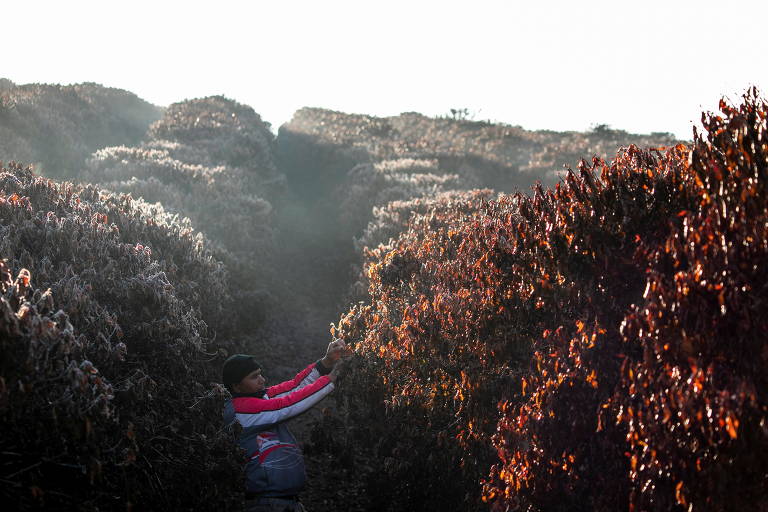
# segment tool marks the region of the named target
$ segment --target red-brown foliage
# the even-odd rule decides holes
[[[461,510],[480,508],[478,481],[484,478],[483,499],[500,510],[665,510],[692,504],[697,509],[725,510],[735,503],[759,509],[766,480],[766,355],[765,330],[766,192],[766,106],[752,92],[738,109],[721,104],[725,117],[705,116],[709,138],[666,150],[624,149],[610,164],[596,159],[549,191],[538,187],[531,197],[519,195],[418,216],[391,246],[370,251],[366,265],[369,299],[343,316],[333,333],[355,345],[360,358],[346,395],[350,438],[372,448],[377,471],[370,487],[384,511],[404,506]]]
[[[646,244],[642,253],[649,263],[644,297],[625,318],[623,326],[624,342],[642,356],[625,362],[621,369],[621,382],[612,401],[618,420],[627,430],[633,510],[669,510],[676,505],[710,511],[768,509],[768,337],[768,267],[768,146],[767,105],[753,89],[738,108],[721,102],[722,115],[703,116],[706,138],[697,138],[689,162],[697,203],[693,209],[679,212],[680,221],[661,244]]]
[[[680,146],[660,155],[630,147],[608,165],[597,161],[582,167],[579,178],[571,174],[562,185],[521,204],[520,213],[525,220],[518,235],[518,252],[512,265],[523,263],[514,274],[520,275],[530,301],[544,313],[539,324],[520,323],[530,329],[531,367],[520,377],[520,396],[505,397],[499,407],[502,414],[495,443],[502,462],[494,469],[491,478],[504,484],[486,489],[486,499],[497,499],[517,510],[617,510],[625,506],[628,492],[627,463],[623,448],[624,430],[605,417],[602,405],[614,392],[625,351],[619,327],[628,308],[642,297],[646,259],[637,249],[642,242],[654,244],[665,238],[671,217],[695,204],[687,191],[686,148]]]
[[[399,159],[383,161],[373,164],[360,164],[351,169],[334,195],[334,200],[340,211],[340,220],[349,240],[358,235],[372,219],[373,208],[382,207],[393,201],[405,201],[422,197],[433,197],[446,190],[467,188],[457,174],[441,172],[436,160]]]
[[[479,477],[486,472],[493,455],[488,438],[495,426],[494,412],[500,391],[511,379],[515,365],[498,365],[496,359],[519,360],[526,347],[513,341],[517,334],[496,319],[498,307],[495,296],[508,293],[507,285],[491,264],[492,256],[506,250],[505,242],[487,237],[494,216],[516,218],[516,201],[483,203],[467,201],[479,195],[456,196],[426,214],[413,217],[406,232],[392,244],[369,250],[369,262],[364,269],[369,282],[370,304],[353,308],[334,329],[335,334],[351,343],[360,340],[357,349],[362,359],[348,380],[351,436],[371,448],[376,467],[369,491],[383,511],[407,506],[416,509],[439,508],[477,502]]]
[[[713,114],[703,116],[709,139],[696,138],[692,149],[669,153],[667,166],[643,165],[633,173],[674,177],[665,191],[656,186],[649,190],[671,197],[669,211],[647,219],[666,222],[668,227],[653,234],[644,229],[637,234],[632,261],[613,259],[610,268],[622,270],[626,283],[643,283],[627,297],[608,283],[582,288],[583,293],[608,288],[618,307],[610,318],[592,306],[576,310],[577,325],[565,323],[533,343],[537,353],[527,384],[533,391],[524,403],[503,409],[496,443],[502,462],[495,467],[486,496],[502,508],[556,510],[668,510],[687,507],[704,510],[759,510],[765,507],[764,491],[768,470],[764,461],[768,447],[766,420],[766,356],[765,326],[766,197],[766,105],[752,90],[738,109],[721,102],[724,118]],[[638,199],[649,195],[645,188],[637,191]],[[594,241],[581,247],[595,248]]]

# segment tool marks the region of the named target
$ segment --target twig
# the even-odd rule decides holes
[[[35,463],[12,474],[5,477],[6,479],[10,479],[20,474],[35,468],[36,467],[41,465],[43,461],[39,461]]]
[[[18,482],[15,482],[1,478],[0,477],[0,482],[16,487],[20,487],[22,484]]]

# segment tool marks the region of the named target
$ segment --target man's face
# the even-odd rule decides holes
[[[233,390],[238,393],[245,394],[256,394],[262,392],[265,388],[266,380],[262,374],[262,369],[258,369],[246,375],[238,384],[233,385]]]

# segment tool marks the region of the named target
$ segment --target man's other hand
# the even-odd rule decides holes
[[[339,375],[346,366],[346,361],[343,359],[339,359],[335,364],[332,371],[330,372],[329,377],[330,381],[335,383]]]
[[[327,368],[332,368],[342,356],[350,353],[351,352],[344,341],[337,339],[329,343],[325,357],[322,360],[322,364]]]

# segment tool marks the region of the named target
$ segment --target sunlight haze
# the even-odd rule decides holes
[[[697,1],[663,2],[560,2],[546,1],[408,2],[325,1],[239,2],[67,2],[5,3],[0,75],[17,83],[61,83],[95,82],[131,91],[146,100],[164,106],[184,99],[221,94],[253,107],[276,131],[299,107],[310,106],[386,117],[413,110],[428,115],[446,115],[451,108],[467,108],[474,119],[504,122],[529,129],[584,130],[599,123],[637,133],[667,131],[687,140],[702,109],[714,110],[721,95],[737,98],[750,84],[768,89],[768,69],[763,61],[768,45],[761,24],[768,14],[765,2],[734,0],[725,11],[722,3]]]

